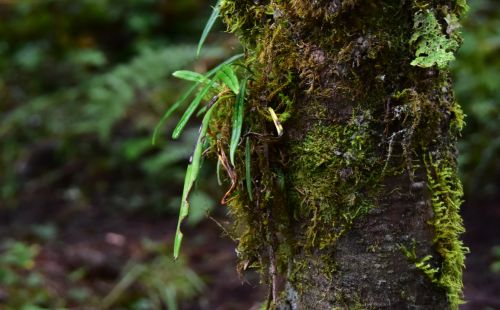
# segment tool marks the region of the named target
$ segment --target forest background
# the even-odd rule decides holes
[[[196,59],[196,42],[211,11],[209,1],[195,0],[36,0],[30,1],[0,0],[0,309],[108,308],[113,309],[258,309],[266,294],[264,288],[258,288],[258,276],[250,271],[241,278],[235,270],[234,242],[224,236],[223,226],[229,221],[226,208],[218,204],[223,191],[218,186],[213,165],[203,165],[202,178],[192,196],[192,207],[181,260],[172,262],[171,250],[186,163],[193,149],[197,128],[196,121],[180,141],[172,141],[168,134],[175,125],[175,118],[162,127],[157,145],[151,145],[152,134],[162,115],[187,85],[170,76],[175,70],[188,69],[202,72],[241,50],[235,38],[223,32],[223,24],[215,27],[200,58]],[[470,249],[464,279],[466,304],[461,309],[500,309],[500,138],[500,3],[494,0],[475,0],[463,25],[464,43],[452,65],[457,98],[468,117],[460,146],[460,170],[466,193],[462,212],[467,230],[463,240]]]

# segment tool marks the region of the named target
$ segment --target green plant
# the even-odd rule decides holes
[[[212,115],[217,108],[219,104],[232,104],[233,116],[233,124],[230,145],[230,159],[232,164],[234,164],[234,158],[237,147],[240,141],[243,119],[244,105],[244,101],[247,79],[240,80],[239,82],[236,71],[238,67],[232,63],[242,56],[237,55],[227,60],[204,75],[201,75],[195,72],[183,71],[174,72],[174,76],[196,83],[187,93],[182,96],[181,100],[174,104],[173,107],[178,107],[196,88],[200,89],[185,111],[174,130],[172,137],[177,139],[191,117],[199,107],[203,99],[207,99],[211,98],[207,104],[198,111],[204,115],[195,148],[186,171],[178,224],[176,232],[174,248],[174,257],[178,257],[183,235],[181,231],[181,225],[183,221],[189,213],[189,195],[198,176],[201,164],[202,155],[205,149],[207,132]],[[167,110],[164,119],[170,116],[171,112]],[[228,169],[228,163],[222,163]]]
[[[223,149],[217,164],[217,176],[220,184],[220,165],[224,167],[231,179],[232,185],[228,192],[234,187],[236,177],[230,165],[234,166],[236,151],[240,143],[244,116],[246,87],[250,76],[239,79],[237,75],[250,74],[244,65],[235,62],[244,55],[240,54],[231,57],[203,75],[195,71],[182,70],[174,72],[172,76],[194,83],[165,113],[163,117],[156,127],[152,137],[152,145],[156,143],[158,132],[165,121],[189,98],[194,97],[184,112],[173,131],[172,138],[177,140],[188,122],[198,109],[197,115],[204,115],[194,151],[186,170],[179,214],[179,218],[174,241],[174,258],[178,257],[183,236],[181,225],[189,213],[190,203],[190,194],[198,177],[202,161],[202,156],[206,151],[207,147],[220,149],[220,140],[216,138],[221,133],[209,132],[209,127],[213,113],[222,114],[232,109],[232,128],[229,146],[229,163]],[[210,31],[219,15],[221,2],[219,0],[214,8],[202,34],[199,42],[196,54],[199,54]],[[250,163],[247,159],[246,167],[247,189],[251,196],[250,171]],[[245,154],[249,159],[249,142],[247,138]],[[277,118],[272,108],[270,112],[273,118]],[[206,105],[199,108],[203,100],[207,101]],[[195,90],[199,91],[194,95]]]
[[[24,310],[47,309],[52,307],[61,306],[55,297],[47,288],[43,274],[34,270],[35,264],[35,260],[41,250],[38,245],[24,243],[19,241],[12,240],[8,240],[1,244],[0,259],[0,290],[6,295],[6,299],[0,302],[0,308],[10,310],[15,310],[19,309]]]
[[[121,64],[79,85],[34,98],[11,112],[2,116],[0,124],[0,133],[2,149],[0,163],[6,172],[0,176],[2,180],[2,194],[4,201],[15,198],[22,185],[12,163],[28,156],[31,148],[48,137],[57,141],[56,148],[57,156],[71,162],[83,155],[86,148],[85,144],[91,142],[94,136],[99,136],[99,141],[95,143],[105,146],[105,154],[99,154],[93,149],[89,165],[95,165],[100,156],[103,160],[99,165],[101,170],[123,169],[121,167],[132,165],[145,175],[148,181],[143,185],[154,194],[142,195],[148,198],[118,200],[112,204],[135,208],[146,205],[152,205],[158,210],[172,210],[163,208],[165,197],[159,196],[158,181],[182,183],[181,174],[177,166],[180,161],[188,157],[192,147],[190,139],[185,139],[161,149],[149,143],[150,136],[147,131],[156,118],[156,111],[164,106],[163,102],[169,93],[165,91],[164,79],[173,71],[174,66],[191,64],[195,57],[190,52],[195,46],[177,45],[158,49],[145,49],[127,63]],[[203,56],[218,58],[225,52],[221,49],[208,47]],[[132,136],[126,137],[117,136],[117,128],[121,127],[127,122],[127,130],[135,132]],[[53,179],[63,172],[64,165],[52,171]],[[163,176],[160,172],[168,169],[172,172]],[[134,192],[126,190],[116,195],[122,197],[124,192]],[[186,137],[192,136],[190,131]],[[139,115],[133,111],[140,111]],[[48,181],[40,179],[42,183]],[[171,201],[175,198],[167,198]],[[46,178],[45,174],[40,177]]]
[[[157,0],[140,1],[136,0],[73,1],[56,1],[16,2],[2,3],[2,21],[0,28],[0,145],[0,208],[18,207],[28,185],[35,193],[48,187],[50,191],[80,192],[67,199],[70,205],[102,205],[137,211],[170,213],[173,208],[164,208],[173,204],[176,185],[181,186],[182,176],[178,164],[188,158],[193,146],[191,140],[183,139],[164,148],[150,145],[150,131],[178,84],[167,78],[177,66],[207,66],[228,54],[223,48],[206,47],[199,61],[192,52],[197,45],[186,45],[176,40],[175,30],[183,26],[183,41],[196,26],[201,1],[172,1],[160,6]],[[207,186],[199,189],[205,196],[212,190]],[[57,182],[70,172],[70,181]],[[49,155],[42,158],[38,155],[39,148]],[[81,166],[77,174],[70,171],[76,166]],[[96,196],[105,203],[93,203]],[[190,12],[190,18],[183,15],[186,11]],[[116,175],[124,176],[117,182]]]
[[[165,248],[159,243],[148,240],[144,240],[143,247],[154,257],[150,260],[142,261],[132,260],[127,263],[123,270],[121,279],[117,283],[112,290],[103,300],[100,305],[102,309],[112,308],[122,302],[133,305],[139,309],[161,309],[165,307],[173,310],[178,309],[178,301],[193,297],[203,291],[205,285],[201,278],[191,269],[187,265],[183,259],[179,259],[175,261],[164,255]],[[131,289],[134,285],[140,287],[144,293],[137,296],[131,293]]]
[[[464,42],[457,55],[457,59],[453,64],[455,87],[455,93],[467,116],[463,136],[459,145],[460,155],[459,159],[460,169],[463,178],[466,195],[470,197],[474,196],[483,198],[497,195],[499,188],[498,177],[500,173],[500,167],[498,159],[500,155],[500,138],[498,134],[500,130],[500,93],[498,89],[498,80],[500,80],[500,59],[498,55],[500,51],[500,2],[492,0],[470,1],[470,11],[467,18],[464,22],[463,32]]]
[[[494,262],[491,264],[490,268],[492,272],[496,273],[500,273],[500,246],[494,246],[491,250],[492,254],[494,258]]]

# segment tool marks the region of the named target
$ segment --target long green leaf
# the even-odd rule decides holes
[[[208,82],[208,80],[204,75],[197,72],[186,70],[177,70],[179,71],[175,71],[172,75],[177,78],[189,81],[203,83]]]
[[[198,44],[196,56],[198,57],[205,41],[217,18],[219,16],[220,10],[220,4],[221,0],[218,0],[216,4],[213,9],[212,13],[207,22],[201,36]]]
[[[252,187],[251,168],[251,157],[250,144],[249,137],[246,138],[245,157],[245,170],[246,177],[245,175],[246,182],[246,186],[250,201],[253,201]]]
[[[156,144],[158,134],[161,127],[164,123],[172,114],[172,113],[176,111],[196,89],[198,87],[199,83],[197,83],[191,87],[183,94],[181,98],[174,103],[164,114],[161,119],[155,127],[152,138],[152,145]]]
[[[187,167],[186,172],[183,189],[183,193],[181,199],[181,204],[176,232],[174,240],[174,259],[178,258],[183,237],[183,234],[181,230],[181,226],[182,222],[189,213],[189,208],[188,195],[191,188],[192,172],[192,167],[191,162]]]
[[[238,94],[236,100],[236,104],[234,108],[233,115],[233,123],[231,139],[230,146],[230,160],[232,165],[234,166],[234,158],[236,150],[240,140],[243,121],[244,108],[244,104],[246,88],[247,79],[243,79],[240,85]]]
[[[200,92],[194,99],[188,107],[175,128],[173,132],[172,137],[173,139],[177,139],[186,125],[192,115],[198,107],[202,100],[205,96],[211,87],[215,80],[216,79],[212,79]]]
[[[197,82],[184,93],[181,98],[172,105],[164,114],[161,119],[155,127],[152,137],[152,145],[156,144],[158,134],[161,127],[164,123],[184,102],[196,89],[201,83]],[[208,78],[212,76],[218,72],[224,65],[230,64],[244,56],[244,54],[237,54],[227,59],[223,62],[206,73],[204,77]]]
[[[239,84],[238,79],[234,71],[230,65],[224,65],[218,73],[218,77],[236,94],[238,94],[239,90]]]
[[[194,152],[187,167],[183,190],[178,222],[174,242],[174,258],[176,259],[179,254],[183,236],[181,229],[181,225],[183,221],[187,216],[189,212],[189,195],[197,178],[200,168],[201,159],[203,151],[203,139],[205,138],[212,112],[217,103],[215,103],[207,112],[203,118],[202,123]]]

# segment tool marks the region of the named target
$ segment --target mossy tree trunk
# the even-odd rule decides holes
[[[395,0],[379,1],[357,0],[222,0],[221,11],[230,30],[238,34],[246,49],[246,63],[252,72],[245,115],[246,136],[250,145],[248,162],[252,172],[252,182],[248,186],[241,177],[228,202],[236,220],[234,231],[239,241],[238,252],[242,268],[258,267],[270,289],[270,306],[281,309],[457,309],[461,299],[461,277],[465,249],[458,237],[463,229],[459,213],[461,186],[456,174],[456,141],[463,122],[463,115],[453,96],[447,66],[459,44],[458,19],[466,8],[465,0]],[[284,135],[278,137],[269,108],[275,111],[284,128]],[[236,175],[245,176],[245,152],[241,151],[236,166]]]

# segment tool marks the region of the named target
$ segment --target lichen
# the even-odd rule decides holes
[[[447,37],[444,33],[434,13],[430,10],[425,11],[418,11],[414,17],[414,32],[409,42],[409,43],[415,47],[415,58],[411,63],[411,65],[425,68],[429,68],[435,65],[441,69],[445,69],[449,62],[455,59],[454,54],[459,45],[456,38]]]

